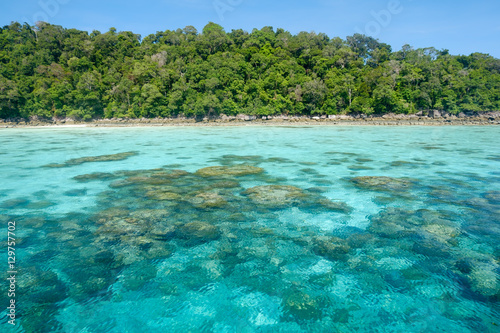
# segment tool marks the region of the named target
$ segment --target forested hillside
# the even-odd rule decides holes
[[[190,26],[174,31],[157,32],[143,38],[131,32],[118,32],[113,27],[106,33],[81,31],[43,23],[32,26],[13,23],[0,29],[0,118],[39,116],[46,117],[69,117],[86,120],[105,117],[146,117],[203,116],[221,114],[233,115],[239,113],[259,115],[288,114],[340,114],[353,112],[369,114],[396,113],[414,113],[420,110],[436,109],[451,112],[500,110],[500,60],[485,54],[476,53],[466,56],[456,56],[434,48],[417,49],[407,46],[397,51],[373,38],[357,34],[346,39],[330,38],[326,34],[302,32],[295,36],[284,30],[267,27],[249,33],[242,30],[224,31],[221,26],[210,22],[201,32]]]

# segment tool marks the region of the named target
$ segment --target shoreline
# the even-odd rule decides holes
[[[295,116],[260,117],[241,115],[232,117],[222,116],[212,119],[197,120],[192,118],[153,118],[131,119],[101,119],[84,122],[71,119],[64,119],[42,120],[36,118],[28,121],[5,121],[0,120],[0,128],[73,128],[96,127],[147,127],[192,126],[196,127],[215,126],[311,126],[471,126],[500,125],[500,112],[493,112],[485,114],[461,117],[451,116],[439,117],[408,115],[387,115],[380,117],[341,116],[317,117]]]

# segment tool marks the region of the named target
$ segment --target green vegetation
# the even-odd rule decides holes
[[[500,60],[485,54],[475,53],[468,56],[455,56],[435,48],[415,49],[407,45],[394,53],[390,46],[358,33],[345,39],[330,38],[324,34],[302,32],[295,36],[284,30],[267,27],[249,33],[240,29],[226,33],[221,26],[209,22],[200,34],[191,26],[173,31],[158,32],[142,38],[131,32],[118,32],[113,27],[105,34],[95,30],[91,33],[44,23],[32,26],[13,23],[0,29],[0,118],[31,117],[70,117],[83,120],[118,117],[173,117],[177,116],[200,117],[222,114],[233,115],[240,113],[255,115],[296,114],[300,115],[359,113],[369,114],[408,113],[434,109],[450,112],[500,110]]]

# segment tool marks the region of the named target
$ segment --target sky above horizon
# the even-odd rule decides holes
[[[439,49],[449,49],[451,54],[469,54],[475,52],[487,53],[500,59],[500,0],[490,0],[467,1],[459,0],[315,0],[304,1],[292,0],[285,1],[243,0],[145,0],[141,1],[119,0],[36,0],[12,1],[2,0],[0,16],[0,26],[8,25],[11,21],[26,22],[32,25],[37,21],[45,21],[68,28],[74,28],[90,32],[94,30],[105,32],[114,27],[119,31],[132,31],[144,37],[158,31],[173,30],[191,25],[201,31],[208,22],[218,23],[229,32],[233,29],[242,29],[251,32],[254,27],[260,29],[265,26],[284,29],[296,34],[301,31],[312,31],[325,33],[330,37],[344,37],[359,33],[374,37],[392,46],[394,51],[400,50],[404,44],[409,44],[415,48],[432,47]]]

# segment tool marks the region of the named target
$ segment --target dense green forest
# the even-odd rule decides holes
[[[12,23],[0,29],[0,118],[26,117],[69,117],[86,120],[105,117],[156,117],[232,115],[241,113],[254,115],[297,114],[302,115],[360,113],[370,114],[397,113],[414,113],[420,110],[438,109],[450,112],[500,110],[500,60],[485,54],[478,53],[456,56],[435,48],[415,49],[408,45],[397,51],[373,38],[358,34],[345,38],[330,38],[325,34],[304,32],[294,35],[284,30],[266,27],[248,32],[241,30],[226,31],[214,22],[206,25],[201,33],[191,26],[173,31],[158,32],[145,37],[129,32],[118,32],[113,27],[107,33],[79,31],[41,22],[34,25]]]

